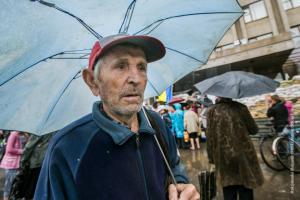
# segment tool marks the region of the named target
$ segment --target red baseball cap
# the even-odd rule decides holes
[[[144,52],[145,53],[147,62],[152,62],[156,61],[160,59],[165,55],[166,51],[164,46],[161,41],[153,37],[140,35],[135,36],[123,34],[117,34],[119,35],[114,35],[102,38],[101,40],[95,42],[95,43],[92,49],[89,59],[89,64],[88,68],[94,71],[94,67],[98,59],[106,52],[113,47],[117,45],[126,43],[127,44],[132,44],[137,46],[141,48]]]

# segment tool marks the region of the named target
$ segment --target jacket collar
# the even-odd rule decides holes
[[[92,111],[92,115],[93,119],[98,126],[100,128],[110,135],[115,143],[116,144],[121,145],[125,143],[128,139],[134,135],[136,134],[132,132],[132,131],[125,126],[113,120],[100,110],[101,103],[102,102],[98,101],[94,103]],[[148,124],[146,117],[143,112],[144,111],[139,111],[138,113],[139,125],[139,129],[138,134],[142,133],[153,134],[155,133],[154,129]]]

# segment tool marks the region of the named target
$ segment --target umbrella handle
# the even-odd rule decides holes
[[[171,178],[172,184],[177,185],[177,182],[172,171],[168,161],[162,149],[161,144],[160,144],[156,135],[157,134],[154,134],[154,138],[159,149],[163,158],[168,171]],[[144,107],[142,107],[142,110],[150,127],[153,128],[153,127],[150,122],[147,115]]]

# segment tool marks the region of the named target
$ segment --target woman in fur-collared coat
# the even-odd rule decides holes
[[[255,149],[253,144],[249,136],[250,134],[254,134],[258,132],[258,128],[246,106],[227,98],[219,98],[218,103],[207,110],[207,150],[210,163],[215,164],[218,182],[223,188],[224,199],[234,200],[239,194],[239,199],[248,200],[254,199],[253,194],[253,188],[262,185],[264,180],[261,169],[259,165]]]

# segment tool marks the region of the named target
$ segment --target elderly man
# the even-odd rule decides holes
[[[166,150],[168,159],[177,184],[170,184],[168,173],[162,154],[154,137],[158,133],[150,125],[145,114],[142,109],[143,96],[147,81],[147,63],[155,61],[163,57],[165,53],[165,48],[159,40],[146,36],[115,35],[104,38],[96,43],[93,48],[90,56],[88,68],[83,71],[83,78],[95,96],[101,97],[101,101],[94,103],[92,113],[71,124],[60,131],[52,141],[47,153],[39,179],[35,195],[35,200],[52,199],[68,199],[72,200],[81,199],[166,199],[199,199],[199,195],[194,186],[189,184],[180,164],[175,143],[171,133],[159,116],[153,112],[148,112],[149,116],[154,120],[163,139]]]

